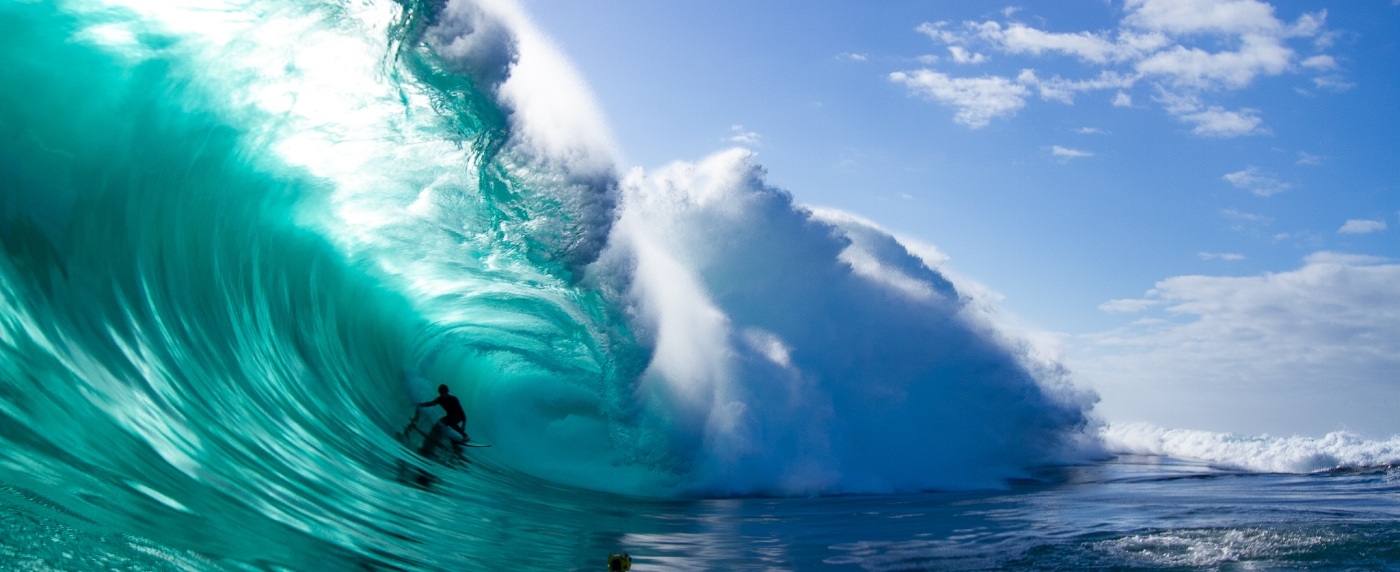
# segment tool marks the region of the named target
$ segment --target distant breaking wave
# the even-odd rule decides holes
[[[1258,472],[1304,473],[1338,469],[1383,467],[1400,465],[1400,436],[1386,440],[1370,440],[1345,432],[1334,432],[1320,438],[1298,437],[1253,436],[1192,430],[1164,429],[1146,423],[1108,425],[1101,431],[1104,447],[1111,453],[1167,456],[1200,461],[1222,468]]]

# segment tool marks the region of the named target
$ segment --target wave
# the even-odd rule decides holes
[[[1265,435],[1254,436],[1193,430],[1165,429],[1148,424],[1131,423],[1109,425],[1102,429],[1101,436],[1105,449],[1110,453],[1164,456],[1200,461],[1221,468],[1259,472],[1305,473],[1343,469],[1359,469],[1400,465],[1400,437],[1383,440],[1371,440],[1346,432],[1333,432],[1321,437],[1281,437]]]
[[[131,1],[70,1],[0,6],[4,260],[0,264],[0,413],[3,471],[66,506],[90,506],[90,490],[122,499],[86,514],[122,514],[123,506],[154,502],[171,510],[238,521],[249,511],[321,538],[369,537],[397,509],[394,463],[423,463],[391,437],[414,407],[443,382],[464,399],[473,436],[497,444],[480,458],[505,474],[587,489],[670,497],[868,492],[999,486],[1033,466],[1070,456],[1083,434],[1094,398],[1004,332],[932,263],[868,220],[799,205],[788,192],[770,186],[750,153],[731,149],[700,160],[617,174],[615,148],[581,81],[514,2],[208,2],[195,7]]]

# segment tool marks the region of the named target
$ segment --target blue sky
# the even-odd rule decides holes
[[[1319,434],[1341,428],[1376,436],[1400,433],[1393,406],[1400,398],[1400,1],[1362,0],[1344,3],[1243,0],[1085,0],[1029,3],[835,0],[806,3],[765,1],[523,0],[525,8],[576,67],[598,99],[627,165],[652,169],[676,160],[693,161],[736,144],[754,150],[773,184],[793,193],[798,202],[857,214],[948,255],[945,270],[994,291],[1003,317],[1069,364],[1078,381],[1103,395],[1100,411],[1108,419],[1223,431]]]

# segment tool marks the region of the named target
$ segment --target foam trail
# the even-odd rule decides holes
[[[1346,432],[1333,432],[1319,438],[1301,437],[1254,436],[1181,429],[1166,429],[1142,423],[1108,425],[1100,431],[1106,450],[1113,453],[1168,456],[1201,461],[1223,468],[1262,472],[1304,473],[1342,468],[1360,468],[1400,465],[1400,436],[1385,440],[1368,440]]]

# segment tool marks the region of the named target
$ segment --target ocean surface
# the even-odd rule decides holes
[[[0,570],[604,570],[610,552],[629,551],[636,570],[870,570],[1095,569],[1400,570],[1400,438],[1242,436],[1098,422],[1094,396],[1032,345],[998,328],[986,302],[939,272],[940,256],[849,213],[808,208],[765,181],[764,167],[742,148],[626,172],[585,85],[518,4],[506,1],[0,0]],[[455,448],[432,436],[437,409],[413,416],[443,383],[464,402],[475,448]]]

